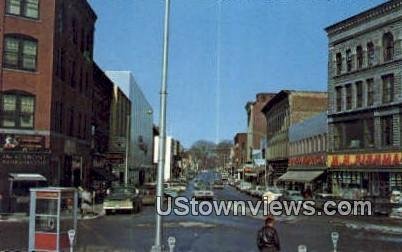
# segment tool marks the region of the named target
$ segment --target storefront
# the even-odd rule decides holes
[[[377,153],[355,154],[331,155],[328,156],[328,165],[330,173],[332,191],[341,194],[350,194],[358,190],[361,196],[388,197],[394,191],[402,191],[402,152],[393,152],[391,153]]]

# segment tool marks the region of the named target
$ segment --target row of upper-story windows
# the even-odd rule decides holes
[[[296,141],[290,143],[290,155],[302,155],[316,153],[322,152],[326,152],[327,150],[327,133],[320,135]]]
[[[366,106],[369,107],[374,105],[375,99],[375,93],[380,91],[375,89],[375,82],[373,78],[369,78],[364,81],[358,81],[354,83],[350,83],[340,86],[335,86],[335,102],[336,112],[340,112],[344,110],[351,110],[355,108],[362,108]],[[382,92],[381,101],[382,104],[387,104],[393,102],[395,99],[395,79],[394,74],[388,74],[381,76],[381,85],[380,87]],[[366,103],[364,100],[364,95],[366,98]],[[345,95],[342,94],[345,92]]]
[[[365,45],[366,49],[366,53],[364,54],[363,45],[359,45],[355,48],[356,56],[355,55],[356,60],[354,62],[354,57],[351,48],[347,49],[345,53],[345,61],[341,52],[336,53],[335,59],[336,69],[336,75],[341,75],[346,69],[346,72],[350,72],[353,70],[359,70],[363,68],[363,63],[366,58],[367,63],[367,67],[373,66],[375,63],[375,59],[376,55],[374,43],[373,42],[369,42]],[[394,56],[394,38],[392,33],[388,32],[383,34],[382,43],[382,56],[384,63],[393,60]],[[343,65],[346,64],[346,67]]]
[[[39,0],[6,0],[6,13],[10,15],[20,16],[22,17],[34,19],[38,19],[39,17]]]

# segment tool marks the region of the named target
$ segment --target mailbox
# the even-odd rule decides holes
[[[69,236],[68,232],[71,230],[77,230],[77,211],[78,197],[76,189],[74,188],[46,187],[48,188],[30,188],[30,204],[29,227],[29,252],[36,251],[69,251],[70,247]]]

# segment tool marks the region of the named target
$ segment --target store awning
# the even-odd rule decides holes
[[[283,181],[290,181],[306,183],[304,182],[310,182],[314,180],[318,177],[323,174],[324,171],[288,171],[280,177],[279,178],[278,180]]]
[[[47,180],[44,176],[40,174],[26,173],[10,173],[9,175],[9,179],[15,181],[47,181]]]

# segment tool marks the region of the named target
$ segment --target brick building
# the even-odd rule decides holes
[[[275,96],[263,107],[262,111],[265,115],[267,123],[267,152],[266,156],[267,162],[267,168],[270,172],[268,182],[271,184],[275,182],[281,175],[285,174],[288,168],[289,144],[288,131],[291,126],[302,121],[327,109],[327,94],[323,92],[297,91],[287,90],[283,90]]]
[[[245,108],[247,112],[247,147],[246,152],[247,162],[252,162],[253,158],[252,159],[253,150],[259,150],[261,145],[261,140],[266,138],[266,134],[267,130],[266,120],[264,115],[261,111],[267,102],[276,95],[272,93],[260,93],[256,95],[256,100],[246,104]]]
[[[328,87],[329,99],[329,154],[328,163],[332,178],[333,191],[346,192],[357,188],[365,194],[383,197],[389,195],[392,190],[402,190],[401,118],[402,108],[401,78],[402,72],[402,1],[397,0],[384,3],[326,28],[329,41]]]
[[[0,139],[2,147],[0,167],[0,190],[5,201],[4,207],[9,207],[14,197],[8,189],[12,180],[8,180],[10,173],[38,173],[44,176],[50,184],[75,185],[76,186],[86,184],[91,164],[91,101],[93,89],[92,64],[94,27],[97,16],[85,0],[71,1],[49,0],[23,1],[0,0],[0,57],[1,61],[0,78],[1,105],[0,110]],[[11,187],[18,185],[17,180]]]
[[[242,168],[244,163],[245,164],[247,160],[247,133],[237,133],[234,138],[233,154],[232,165],[232,175],[236,174],[237,172],[242,173]]]

